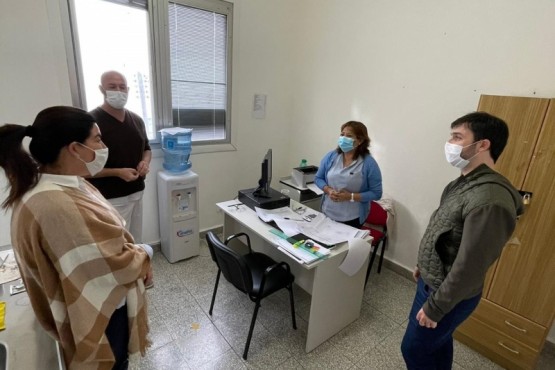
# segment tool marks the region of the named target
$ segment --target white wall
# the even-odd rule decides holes
[[[71,104],[71,99],[68,80],[67,67],[63,50],[63,37],[57,9],[57,2],[24,0],[20,1],[0,0],[0,124],[9,123],[30,124],[41,109],[52,105]],[[10,212],[0,211],[0,246],[10,244],[9,229]],[[3,192],[6,186],[6,180],[2,170],[0,170],[0,200],[6,199]]]
[[[555,98],[555,41],[555,3],[550,0],[527,2],[519,0],[425,1],[305,0],[298,3],[304,25],[296,46],[297,67],[292,132],[291,159],[306,158],[312,163],[318,163],[324,153],[334,148],[341,124],[354,118],[367,124],[372,141],[371,149],[382,170],[384,191],[396,201],[396,224],[385,256],[410,270],[415,265],[419,242],[444,186],[459,174],[444,160],[443,145],[449,134],[449,124],[458,117],[476,109],[480,94],[489,94]],[[547,338],[555,342],[555,325]]]
[[[235,16],[232,120],[235,151],[192,155],[193,170],[200,175],[201,230],[219,225],[223,220],[213,203],[235,197],[237,189],[254,186],[259,176],[259,162],[268,147],[274,148],[274,178],[285,175],[303,158],[317,164],[324,153],[335,146],[340,124],[350,119],[362,120],[369,127],[373,152],[381,167],[384,178],[384,191],[396,200],[396,225],[386,256],[409,269],[414,265],[419,241],[444,185],[458,174],[443,159],[443,144],[449,134],[449,123],[459,116],[475,109],[480,93],[546,97],[555,97],[555,70],[551,67],[555,56],[555,3],[550,0],[435,1],[339,0],[255,0],[235,0]],[[0,123],[10,122],[28,124],[41,109],[56,104],[71,104],[66,57],[60,23],[59,0],[0,0]],[[155,176],[147,178],[145,198],[145,241],[159,241]],[[267,119],[251,119],[253,93],[268,94]],[[9,214],[0,214],[0,245],[9,244]],[[152,173],[160,168],[160,157],[152,162]],[[0,175],[0,186],[5,187],[5,179]]]
[[[306,0],[299,3],[304,25],[297,47],[298,67],[295,71],[299,83],[296,89],[292,131],[291,158],[307,157],[312,162],[318,162],[324,153],[335,146],[341,124],[351,119],[361,120],[369,127],[373,153],[382,168],[385,190],[396,202],[396,224],[387,257],[411,269],[415,264],[419,242],[431,213],[437,205],[443,187],[459,174],[444,160],[443,145],[449,135],[449,124],[461,115],[476,109],[480,93],[491,94],[548,97],[555,97],[555,70],[552,63],[555,58],[555,2],[548,0],[526,2],[518,0],[472,1],[363,1]]]
[[[274,149],[274,174],[286,174],[292,166],[288,161],[289,142],[288,137],[291,123],[292,101],[292,48],[296,35],[294,28],[299,25],[292,0],[280,1],[233,1],[235,8],[234,47],[233,69],[232,140],[236,149],[232,151],[192,155],[193,170],[200,175],[200,220],[201,230],[220,225],[223,220],[222,215],[218,213],[214,203],[236,197],[238,189],[256,186],[260,173],[260,163],[268,148]],[[0,0],[0,72],[2,89],[0,93],[0,123],[10,123],[30,124],[41,109],[53,105],[71,105],[65,48],[60,19],[59,5],[63,0]],[[148,242],[159,242],[158,212],[155,174],[161,167],[161,157],[153,159],[145,193],[145,227],[144,240]],[[268,94],[266,119],[252,119],[251,114],[254,93]],[[9,213],[0,215],[0,246],[9,244]],[[1,175],[0,186],[5,187],[5,177]]]

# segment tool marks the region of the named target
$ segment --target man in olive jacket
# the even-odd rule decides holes
[[[432,215],[420,245],[418,256],[418,263],[413,275],[417,283],[417,291],[409,317],[409,321],[401,348],[408,369],[451,369],[453,360],[453,332],[474,310],[479,303],[486,273],[491,264],[498,258],[515,227],[517,218],[523,211],[522,198],[508,180],[493,169],[507,142],[509,132],[506,122],[485,112],[475,112],[462,117],[451,123],[451,138],[445,145],[445,154],[448,162],[461,170],[461,176],[447,185],[442,194],[439,207]]]

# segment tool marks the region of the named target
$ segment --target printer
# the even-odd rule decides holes
[[[314,182],[315,176],[319,167],[311,165],[312,166],[306,166],[293,168],[291,175],[291,179],[297,187],[302,188],[306,188],[308,183]]]
[[[321,200],[321,194],[316,193],[307,187],[313,185],[318,168],[317,166],[305,166],[303,167],[297,167],[292,169],[291,176],[279,179],[280,192],[288,195],[292,199],[318,211],[320,210]]]

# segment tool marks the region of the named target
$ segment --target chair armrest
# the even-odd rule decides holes
[[[288,274],[290,274],[290,267],[287,263],[282,261],[266,268],[266,269],[262,278],[260,286],[260,292],[263,292],[264,287],[265,283],[267,277],[271,275],[273,271],[277,269],[279,267],[284,267]]]
[[[281,266],[285,268],[288,273],[290,273],[290,267],[287,263],[282,261],[283,262],[279,262],[267,268],[264,273],[265,276],[269,275],[274,270],[278,267]]]
[[[228,239],[227,237],[224,244],[227,246],[230,241],[236,238],[243,236],[245,236],[247,241],[247,245],[249,250],[249,254],[252,253],[251,244],[249,235],[243,232],[229,236]]]

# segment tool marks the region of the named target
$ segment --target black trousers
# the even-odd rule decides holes
[[[115,310],[109,322],[105,332],[116,360],[113,370],[127,370],[129,362],[128,354],[129,332],[127,310],[127,306],[125,305],[122,307]]]

